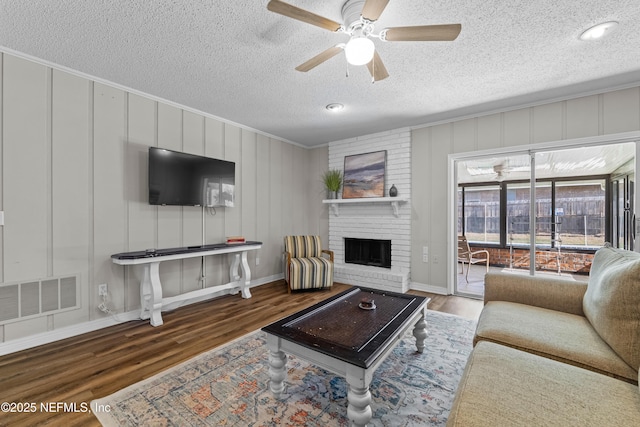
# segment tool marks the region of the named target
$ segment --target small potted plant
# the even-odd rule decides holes
[[[337,169],[331,169],[324,172],[322,176],[322,180],[324,184],[328,194],[328,199],[336,199],[338,196],[338,192],[342,186],[342,182],[343,178],[342,171]]]

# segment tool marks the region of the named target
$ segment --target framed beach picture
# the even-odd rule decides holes
[[[353,198],[384,197],[386,158],[386,151],[379,151],[370,153],[346,156],[344,162],[343,191],[342,197],[345,199]]]

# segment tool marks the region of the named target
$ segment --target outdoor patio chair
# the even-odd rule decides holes
[[[482,262],[486,263],[486,271],[489,272],[489,252],[485,250],[472,251],[469,245],[467,238],[463,235],[458,235],[458,261],[461,262],[461,274],[464,274],[464,266],[466,262],[468,264],[465,278],[468,283],[468,276],[471,264],[482,263]]]

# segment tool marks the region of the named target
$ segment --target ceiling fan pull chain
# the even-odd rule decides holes
[[[371,77],[371,83],[374,84],[375,82],[375,67],[376,63],[375,59],[372,59],[371,70],[372,68]]]

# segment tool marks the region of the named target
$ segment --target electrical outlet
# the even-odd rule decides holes
[[[422,259],[423,263],[428,263],[429,261],[428,248],[429,247],[425,246],[423,248],[423,254],[422,252],[423,257]]]
[[[98,286],[98,290],[99,296],[107,296],[108,292],[108,289],[107,284],[101,284]]]
[[[260,264],[260,259],[261,258],[257,257],[256,256],[255,263],[256,266]]]

